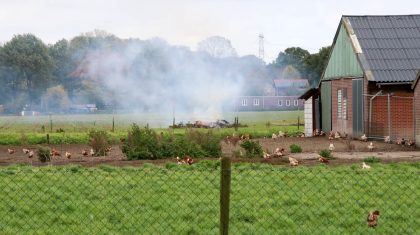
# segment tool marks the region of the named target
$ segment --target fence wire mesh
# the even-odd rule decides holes
[[[219,234],[221,175],[220,161],[204,160],[192,165],[179,165],[172,163],[161,165],[146,164],[140,167],[113,167],[109,166],[85,167],[71,165],[35,167],[24,165],[0,167],[0,234]],[[366,234],[374,231],[379,234],[420,234],[420,204],[418,199],[420,195],[420,166],[417,162],[411,163],[371,164],[371,169],[362,169],[359,164],[336,166],[320,165],[291,167],[287,165],[275,165],[256,163],[233,163],[230,171],[231,175],[229,230],[230,234]],[[369,211],[379,210],[380,215],[375,228],[368,228],[367,218]]]

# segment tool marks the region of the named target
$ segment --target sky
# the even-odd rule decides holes
[[[92,31],[96,29],[104,30],[121,38],[133,38],[148,39],[156,37],[162,38],[171,44],[186,46],[195,51],[197,43],[211,36],[221,36],[230,40],[240,56],[252,54],[258,56],[259,46],[259,34],[264,34],[264,60],[269,63],[275,59],[279,52],[289,47],[298,46],[314,54],[320,48],[331,44],[341,16],[346,15],[374,15],[419,14],[420,4],[419,0],[359,0],[345,1],[323,0],[294,0],[288,1],[274,0],[123,0],[0,0],[0,43],[4,43],[10,40],[16,34],[31,33],[42,39],[45,43],[52,44],[63,38],[69,39],[82,33]]]

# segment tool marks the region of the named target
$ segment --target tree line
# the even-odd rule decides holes
[[[136,103],[159,104],[158,99],[147,100],[147,96],[157,92],[159,97],[170,98],[184,96],[191,101],[193,91],[187,96],[176,91],[187,90],[190,85],[201,84],[191,90],[200,90],[201,85],[206,87],[206,83],[200,84],[203,79],[208,83],[214,82],[224,86],[226,81],[241,86],[234,95],[273,95],[273,78],[304,78],[310,81],[311,86],[316,86],[327,61],[330,47],[322,47],[318,53],[311,54],[307,51],[298,47],[288,48],[279,54],[276,60],[268,64],[253,56],[238,57],[229,40],[219,37],[212,37],[200,42],[197,50],[193,51],[186,47],[173,46],[158,38],[146,40],[134,39],[122,39],[103,31],[96,30],[71,38],[70,40],[62,39],[53,44],[47,44],[33,34],[16,35],[9,41],[0,46],[0,104],[8,113],[15,113],[24,109],[51,112],[67,112],[71,104],[96,104],[99,109],[122,107],[128,102],[123,99],[136,99]],[[132,92],[132,87],[140,87]]]

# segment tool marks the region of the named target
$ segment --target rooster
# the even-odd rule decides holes
[[[329,148],[330,151],[334,151],[335,149],[335,147],[333,143],[331,142],[330,141]]]
[[[371,167],[364,162],[362,164],[362,169],[370,169]]]
[[[65,154],[65,155],[69,160],[71,157],[71,153],[70,153],[66,151]]]
[[[325,157],[320,156],[318,160],[322,163],[329,163],[328,159],[324,158]]]
[[[373,142],[370,142],[368,146],[366,147],[371,151],[375,148],[373,144]]]
[[[363,134],[360,139],[362,139],[360,140],[366,142],[368,139],[366,135],[367,134]]]
[[[82,153],[83,156],[88,156],[88,151],[87,150],[83,150]]]
[[[8,153],[10,154],[14,154],[15,152],[15,150],[13,149],[8,149]]]
[[[27,154],[31,151],[28,149],[24,148],[22,149],[23,153]]]
[[[390,140],[390,136],[385,136],[384,139],[385,144],[386,143],[390,143],[391,141]]]
[[[290,166],[298,166],[299,162],[298,160],[292,157],[289,157],[289,160]]]
[[[368,225],[370,227],[376,227],[377,225],[378,220],[379,216],[379,211],[377,210],[372,212],[369,212],[367,219]]]

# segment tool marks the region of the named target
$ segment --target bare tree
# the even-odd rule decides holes
[[[238,56],[236,51],[233,47],[231,43],[228,39],[218,36],[212,36],[198,43],[197,50],[200,51],[206,52],[212,56],[218,58],[230,57],[234,57]]]

